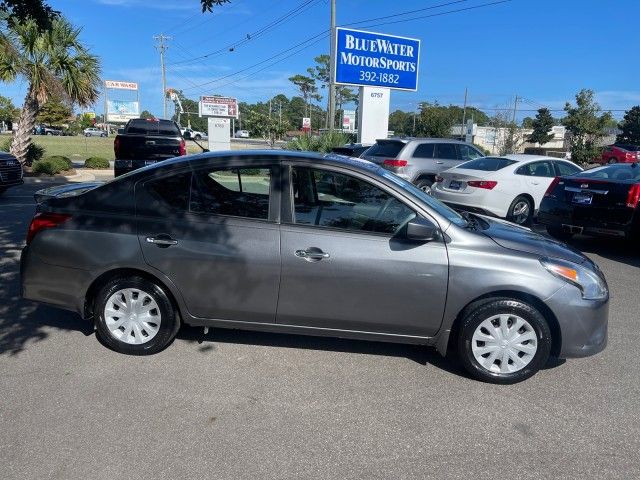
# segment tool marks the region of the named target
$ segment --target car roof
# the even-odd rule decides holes
[[[466,144],[468,143],[461,140],[448,138],[426,137],[391,137],[384,139],[377,139],[376,142],[385,141],[396,141],[406,143],[412,142],[431,143],[451,143]]]
[[[519,162],[531,161],[548,160],[556,161],[560,160],[569,161],[561,158],[532,154],[509,154],[505,155],[498,156],[490,155],[487,157],[498,158],[504,158]]]

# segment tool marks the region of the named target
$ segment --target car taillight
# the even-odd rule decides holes
[[[186,147],[186,143],[184,139],[181,139],[180,142],[179,151],[180,156],[188,155],[187,154]]]
[[[625,159],[628,160],[632,161],[636,159],[636,154],[631,152],[626,152],[625,155]]]
[[[544,195],[544,197],[549,197],[553,195],[553,192],[558,184],[560,183],[560,179],[559,177],[555,177],[547,189]]]
[[[443,182],[444,180],[444,178],[440,176],[436,176],[435,178],[435,182],[438,183]]]
[[[43,230],[56,227],[70,219],[72,215],[52,213],[42,213],[36,213],[31,222],[26,237],[26,244],[29,245],[37,233]]]
[[[481,180],[483,181],[468,181],[466,185],[477,188],[487,189],[491,190],[492,189],[496,186],[498,182],[496,181],[487,181]]]
[[[640,184],[633,184],[630,188],[628,193],[627,200],[627,207],[636,208],[640,202]]]
[[[120,148],[120,140],[117,136],[114,141],[114,148],[115,158],[117,159],[119,158]]]
[[[383,163],[384,165],[393,167],[397,168],[401,167],[405,167],[408,163],[408,161],[406,160],[392,159],[385,159]]]

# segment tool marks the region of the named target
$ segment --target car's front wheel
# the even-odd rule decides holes
[[[458,341],[458,353],[461,363],[470,374],[481,381],[503,384],[510,384],[522,381],[532,376],[547,363],[551,349],[551,332],[543,315],[531,305],[517,299],[498,298],[481,302],[469,309],[462,320]]]
[[[430,179],[424,178],[420,178],[422,179],[417,180],[415,186],[424,192],[428,194],[431,194],[431,188],[433,184],[433,183]]]
[[[114,350],[123,353],[137,355],[145,355],[159,352],[172,342],[179,328],[179,320],[167,294],[161,286],[142,277],[117,277],[104,285],[97,294],[94,304],[94,311],[96,322],[96,330],[102,341]]]

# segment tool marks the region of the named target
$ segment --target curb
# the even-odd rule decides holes
[[[25,184],[52,183],[84,182],[90,182],[96,179],[94,175],[86,172],[79,172],[74,175],[64,176],[52,176],[24,177],[23,179]]]

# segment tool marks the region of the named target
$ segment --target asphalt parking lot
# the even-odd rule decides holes
[[[635,246],[608,240],[579,238],[571,242],[597,262],[606,275],[611,291],[609,345],[603,353],[591,358],[553,362],[529,381],[511,386],[488,385],[474,381],[431,349],[413,346],[236,331],[214,330],[204,337],[201,329],[183,328],[173,346],[152,357],[132,357],[111,352],[97,341],[90,325],[74,314],[20,300],[19,257],[27,227],[34,210],[32,192],[47,185],[41,183],[9,189],[0,201],[0,479],[89,478],[382,478],[640,478],[640,368],[638,314],[640,291],[640,254]]]

